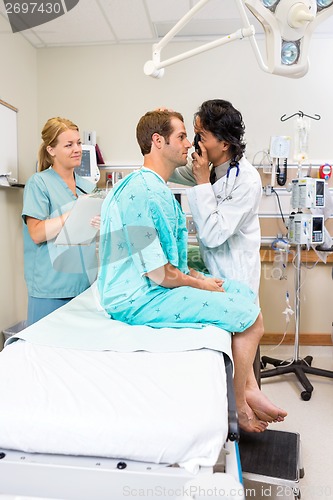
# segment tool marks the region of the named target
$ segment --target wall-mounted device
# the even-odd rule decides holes
[[[330,164],[324,163],[326,164],[321,165],[319,169],[319,175],[320,179],[328,180],[331,178],[332,172],[332,167]]]
[[[290,146],[290,137],[288,136],[272,136],[271,138],[270,149],[270,154],[271,158],[288,158],[289,154]]]
[[[325,180],[322,179],[306,178],[292,180],[292,191],[291,204],[293,209],[310,208],[308,209],[319,208],[323,208],[325,205],[324,191],[325,185]]]
[[[324,239],[324,216],[320,215],[305,214],[301,213],[291,214],[289,218],[288,238],[290,243],[293,244],[307,245],[308,244],[319,244],[323,243]]]
[[[269,155],[270,155],[272,165],[271,178],[271,185],[274,186],[276,181],[279,186],[285,186],[287,179],[287,165],[290,147],[290,136],[272,136],[271,139]]]
[[[96,131],[84,131],[84,144],[88,145],[92,145],[95,146],[96,144]]]

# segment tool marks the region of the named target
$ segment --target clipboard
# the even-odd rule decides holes
[[[89,245],[95,237],[99,229],[90,225],[90,222],[93,217],[101,214],[101,207],[104,200],[100,197],[88,196],[80,196],[75,203],[64,225],[55,240],[55,245],[65,245],[69,246],[74,245]]]

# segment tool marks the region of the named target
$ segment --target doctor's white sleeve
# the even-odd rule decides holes
[[[232,236],[243,230],[248,220],[257,214],[261,195],[261,187],[256,183],[243,183],[234,189],[230,200],[222,200],[217,198],[211,184],[202,184],[186,190],[189,205],[197,231],[198,237],[202,244],[208,248],[215,248],[223,244]]]

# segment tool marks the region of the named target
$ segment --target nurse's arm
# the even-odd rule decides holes
[[[145,274],[151,280],[157,284],[166,288],[175,288],[183,286],[188,286],[194,288],[205,290],[223,292],[222,283],[223,285],[223,280],[214,277],[202,279],[202,274],[200,277],[196,277],[183,273],[178,269],[169,263]]]
[[[44,220],[40,220],[26,215],[26,222],[29,234],[31,238],[35,244],[39,244],[52,239],[56,237],[59,233],[63,226],[70,212],[68,211],[60,216],[49,219]]]

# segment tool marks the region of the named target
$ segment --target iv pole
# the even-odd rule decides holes
[[[262,356],[261,363],[262,368],[261,373],[262,379],[284,374],[289,373],[294,373],[302,385],[305,390],[301,392],[301,398],[305,401],[310,400],[314,389],[307,377],[306,374],[316,375],[333,378],[333,371],[312,367],[311,364],[313,360],[312,356],[307,356],[303,359],[299,357],[300,314],[300,309],[301,299],[300,295],[301,283],[301,244],[296,244],[295,265],[295,332],[294,355],[291,361],[286,361],[266,356]],[[306,115],[300,111],[287,118],[281,117],[281,121],[285,121],[294,116],[306,116],[312,119],[319,120],[319,115],[312,116]],[[272,364],[275,368],[267,370],[265,369],[267,364]],[[298,170],[298,179],[301,175],[300,167]]]

